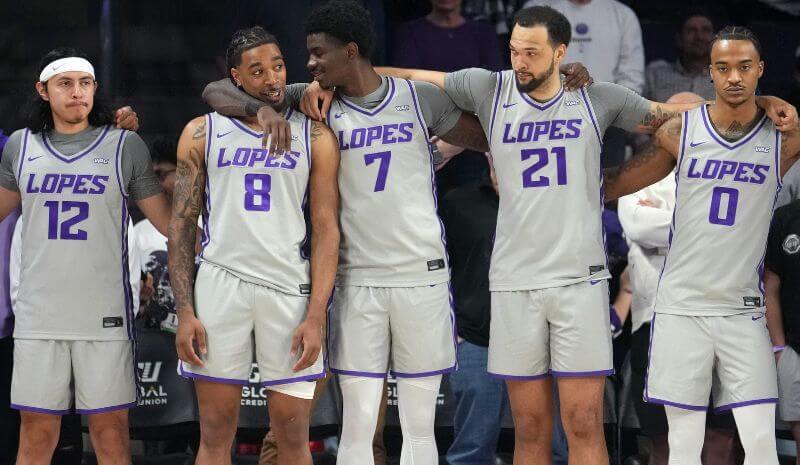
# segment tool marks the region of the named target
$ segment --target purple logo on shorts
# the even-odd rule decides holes
[[[576,23],[575,31],[579,34],[583,35],[587,34],[589,29],[587,24],[583,23],[578,23],[577,25]]]

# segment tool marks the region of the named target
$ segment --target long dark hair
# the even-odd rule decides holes
[[[50,130],[54,127],[54,123],[50,103],[42,99],[38,92],[34,94],[22,109],[26,126],[34,133],[45,132]],[[88,116],[89,124],[93,126],[103,126],[114,122],[114,114],[110,106],[95,93],[93,106]],[[39,74],[48,64],[58,59],[69,57],[79,57],[88,59],[84,52],[70,47],[59,47],[49,52],[42,57],[37,73],[37,80]]]

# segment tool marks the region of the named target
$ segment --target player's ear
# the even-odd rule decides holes
[[[233,79],[235,84],[239,87],[243,86],[242,85],[240,78],[240,74],[237,68],[233,67],[230,70],[230,75]]]
[[[359,55],[359,51],[358,46],[355,42],[350,42],[346,44],[346,52],[348,59],[354,59],[358,57]]]
[[[762,77],[765,67],[765,62],[763,61],[759,61],[758,65],[759,71],[758,76],[759,78]]]
[[[556,48],[555,52],[556,56],[556,59],[561,60],[565,58],[567,47],[565,44],[559,44]]]
[[[47,92],[46,83],[38,82],[38,80],[35,84],[35,88],[37,92],[44,101],[49,101],[49,97]]]

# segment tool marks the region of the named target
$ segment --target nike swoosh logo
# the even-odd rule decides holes
[[[28,161],[30,162],[42,157],[44,155],[40,155],[40,156],[33,157],[29,156],[27,160]]]
[[[761,316],[752,316],[752,321],[756,321],[761,319],[764,318],[764,315],[759,315]]]
[[[338,113],[334,114],[334,117],[337,119],[341,118],[345,113],[343,111],[342,113]]]
[[[507,104],[503,104],[503,108],[507,108],[517,105],[518,102],[514,102],[516,103]]]
[[[55,71],[59,69],[64,66],[63,64],[56,67],[57,66],[54,66],[52,68],[52,70]]]
[[[228,134],[229,134],[233,131],[229,131],[221,134],[219,132],[216,136],[217,138],[221,138],[227,135]]]
[[[703,141],[701,142],[696,142],[698,143],[692,142],[690,142],[690,147],[695,147],[706,143],[708,141]]]

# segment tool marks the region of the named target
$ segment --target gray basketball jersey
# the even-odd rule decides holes
[[[56,150],[43,133],[33,134],[25,130],[21,150],[15,167],[22,203],[23,216],[20,281],[15,308],[16,323],[15,337],[23,339],[123,340],[133,338],[132,324],[134,313],[129,275],[127,229],[128,218],[126,186],[122,183],[121,153],[127,132],[107,125],[91,145],[76,154],[66,155]]]
[[[262,148],[262,134],[253,131],[240,121],[214,113],[206,114],[207,132],[206,167],[207,179],[203,217],[202,260],[225,269],[244,280],[295,295],[310,295],[310,274],[308,256],[305,250],[307,232],[304,214],[310,170],[310,120],[302,114],[289,109],[286,115],[292,130],[291,150],[280,156],[268,155],[268,149]]]
[[[338,138],[341,155],[339,182],[341,209],[340,218],[341,232],[340,259],[337,280],[338,284],[384,287],[406,287],[442,283],[449,279],[448,264],[445,250],[443,228],[437,215],[433,165],[427,126],[420,111],[415,89],[410,81],[389,78],[389,90],[384,100],[374,109],[362,108],[337,96],[332,103],[328,116],[328,123]]]
[[[721,316],[754,311],[765,306],[762,278],[767,237],[776,198],[781,185],[779,163],[780,137],[773,124],[766,116],[744,137],[736,142],[728,142],[713,128],[705,105],[684,114],[676,182],[676,203],[671,230],[670,246],[660,280],[655,305],[655,312],[688,315]]]
[[[488,135],[499,188],[499,208],[495,242],[490,266],[490,290],[495,291],[533,290],[608,278],[601,214],[602,208],[600,152],[602,139],[589,98],[584,90],[569,92],[562,90],[548,102],[539,103],[517,89],[513,71],[505,71],[499,74]]]

